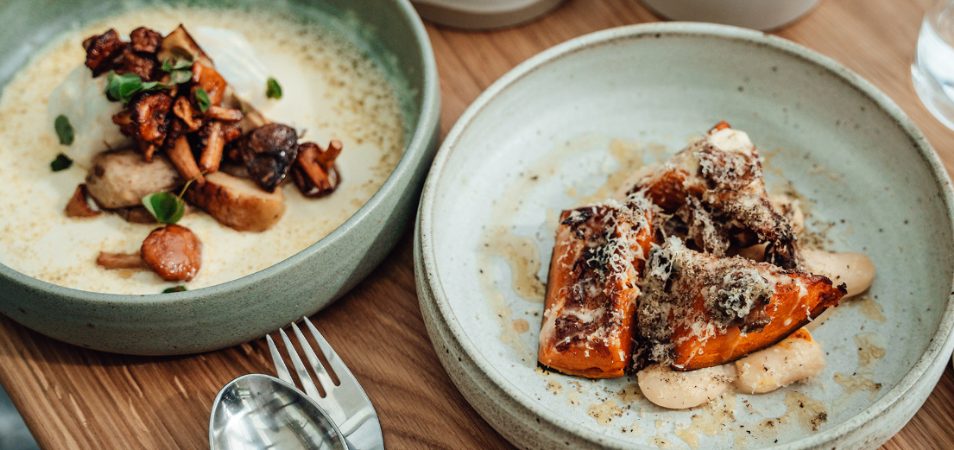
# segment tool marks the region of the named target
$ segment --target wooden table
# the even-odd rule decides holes
[[[49,448],[206,448],[210,405],[218,388],[238,374],[272,371],[263,341],[207,354],[185,357],[128,357],[89,351],[56,342],[0,317],[0,379],[41,446]],[[346,359],[378,408],[388,447],[500,448],[509,445],[472,410],[447,378],[430,345],[420,314],[413,280],[411,232],[373,275],[334,305],[315,317],[329,341]],[[954,133],[941,126],[920,104],[910,84],[909,70],[920,20],[930,0],[825,0],[811,15],[778,33],[842,62],[881,88],[901,106],[925,132],[950,169],[954,167]],[[443,100],[442,133],[446,132],[469,103],[500,75],[535,53],[573,37],[609,27],[659,20],[634,0],[571,0],[547,17],[529,25],[493,32],[473,33],[428,26],[440,73]],[[937,388],[917,416],[884,447],[892,449],[954,448],[954,373],[949,366]]]

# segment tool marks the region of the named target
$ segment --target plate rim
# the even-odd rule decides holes
[[[740,41],[768,46],[822,68],[841,79],[873,102],[893,119],[911,141],[922,159],[928,164],[944,203],[954,236],[954,197],[950,177],[933,148],[921,132],[894,101],[871,83],[835,60],[794,42],[760,32],[726,25],[686,22],[665,22],[630,25],[602,30],[571,39],[541,52],[519,64],[495,81],[470,104],[451,129],[441,145],[424,186],[419,212],[421,273],[421,283],[427,283],[444,324],[468,358],[503,392],[534,416],[545,420],[572,434],[594,443],[610,442],[629,445],[633,443],[577,426],[562,418],[548,416],[530,399],[517,394],[520,389],[489,363],[467,336],[449,305],[446,291],[437,273],[432,237],[433,209],[445,165],[452,155],[465,129],[493,100],[516,82],[555,61],[592,47],[635,38],[688,35]],[[914,388],[939,364],[946,366],[954,345],[954,279],[952,277],[952,290],[937,329],[924,352],[891,390],[859,413],[834,427],[784,445],[800,448],[817,446],[843,438],[885,413]]]

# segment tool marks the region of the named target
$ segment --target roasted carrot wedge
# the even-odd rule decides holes
[[[639,336],[645,347],[642,355],[650,362],[668,362],[675,370],[692,370],[723,364],[779,342],[828,308],[837,304],[845,292],[844,286],[835,286],[824,276],[782,270],[771,264],[754,262],[738,257],[718,258],[686,248],[679,240],[672,238],[653,251],[649,259],[639,307]]]
[[[652,241],[651,213],[644,196],[633,196],[624,204],[614,202],[564,211],[561,215],[549,272],[545,307],[540,338],[538,360],[541,365],[563,373],[591,378],[609,378],[622,376],[630,365],[633,345],[635,301],[639,291],[637,286],[639,274]]]

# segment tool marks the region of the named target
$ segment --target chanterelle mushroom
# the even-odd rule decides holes
[[[329,144],[327,149],[323,149],[318,145],[312,142],[305,142],[299,145],[299,151],[293,173],[293,181],[305,197],[319,197],[327,195],[333,192],[340,182],[340,176],[335,161],[343,149],[342,142],[333,139]]]
[[[188,228],[177,225],[168,225],[152,231],[143,242],[140,251],[143,262],[158,275],[166,281],[189,281],[193,279],[201,267],[201,253],[202,245],[198,238]]]

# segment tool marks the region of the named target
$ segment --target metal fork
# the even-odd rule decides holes
[[[319,352],[323,354],[331,371],[335,374],[340,383],[335,384],[302,332],[296,324],[292,322],[291,327],[319,384],[326,395],[322,397],[320,393],[288,336],[282,328],[278,330],[302,386],[307,395],[316,401],[319,405],[331,418],[345,437],[350,448],[356,450],[384,449],[383,436],[377,414],[370,400],[354,376],[330,345],[307,317],[303,317],[303,324],[309,330],[317,344]],[[279,378],[291,384],[295,384],[282,356],[270,335],[266,335],[267,343]]]

